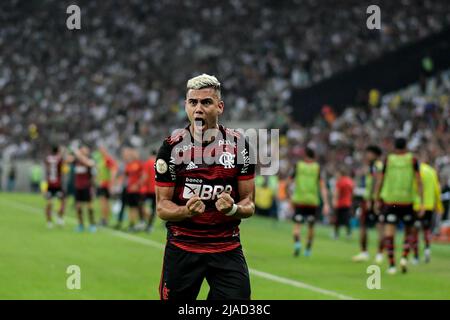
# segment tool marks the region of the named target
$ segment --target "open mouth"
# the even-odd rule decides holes
[[[194,117],[195,128],[201,129],[205,129],[206,127],[206,122],[203,118],[197,117],[195,119]]]

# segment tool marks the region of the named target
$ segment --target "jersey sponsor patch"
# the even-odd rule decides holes
[[[167,172],[168,168],[168,166],[166,162],[162,159],[158,159],[156,162],[156,169],[158,173],[163,174]]]
[[[218,198],[216,197],[224,191],[231,193],[232,189],[232,185],[226,185],[225,187],[221,185],[215,185],[197,184],[187,183],[184,185],[183,196],[184,199],[189,199],[196,195],[199,196],[201,200],[214,200]]]

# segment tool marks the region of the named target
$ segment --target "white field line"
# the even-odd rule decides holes
[[[355,298],[333,291],[310,285],[303,282],[282,277],[269,273],[250,268],[249,267],[249,272],[253,275],[264,279],[284,284],[318,293],[340,299],[345,300],[355,300]],[[153,240],[140,237],[123,232],[105,228],[101,231],[105,231],[117,237],[152,247],[162,250],[164,249],[165,245],[159,242]],[[37,208],[29,205],[20,204],[2,199],[1,200],[10,206],[27,212],[43,213],[43,210]],[[64,219],[76,224],[77,222],[75,218],[66,216]]]

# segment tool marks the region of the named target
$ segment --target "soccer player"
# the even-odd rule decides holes
[[[336,240],[339,236],[339,230],[340,226],[344,225],[347,230],[347,237],[350,238],[351,234],[351,228],[350,223],[353,195],[354,183],[351,177],[347,174],[347,170],[340,166],[337,171],[336,178],[336,182],[335,189],[333,195],[333,205],[335,213],[334,237]]]
[[[96,163],[97,173],[96,177],[97,183],[97,195],[99,198],[100,205],[102,218],[101,219],[101,225],[107,227],[111,209],[109,201],[112,187],[114,183],[116,177],[117,171],[117,164],[116,162],[104,146],[100,146],[96,157]]]
[[[314,226],[316,219],[317,211],[320,203],[319,190],[322,197],[323,204],[323,214],[328,216],[329,210],[328,191],[324,180],[321,174],[320,164],[315,159],[315,151],[308,147],[305,150],[305,155],[303,160],[297,162],[294,171],[288,181],[288,186],[294,180],[294,190],[291,199],[295,211],[293,217],[294,225],[293,229],[294,245],[294,256],[299,256],[301,251],[301,244],[300,235],[302,223],[308,223],[308,239],[305,252],[305,256],[310,256],[311,252],[314,235]]]
[[[244,137],[239,133],[218,124],[218,119],[224,110],[224,103],[221,98],[220,84],[216,77],[204,74],[188,80],[185,107],[190,124],[184,129],[178,130],[164,141],[158,153],[155,166],[156,172],[157,215],[167,222],[167,242],[159,291],[162,300],[195,300],[205,277],[210,287],[208,299],[250,299],[250,282],[248,269],[243,253],[240,241],[239,225],[242,219],[251,217],[254,213],[254,176],[255,166],[250,161],[252,153]]]
[[[127,204],[127,181],[125,171],[125,164],[122,162],[120,162],[116,181],[118,188],[120,191],[120,209],[119,211],[117,224],[114,227],[115,229],[120,230],[122,226],[122,223],[124,219],[125,211]],[[122,159],[124,155],[124,150],[122,150]]]
[[[419,231],[423,230],[424,248],[425,263],[430,262],[431,256],[431,251],[430,246],[432,234],[432,221],[434,213],[443,214],[443,205],[441,199],[441,189],[437,173],[435,169],[425,162],[427,156],[421,156],[420,173],[423,185],[424,211],[424,215],[416,215],[416,221],[411,239],[411,246],[414,252],[414,258],[413,263],[415,264],[419,262],[418,242]],[[420,210],[420,199],[416,196],[414,204],[414,210],[419,213]],[[408,249],[404,254],[405,259],[408,254]]]
[[[142,162],[139,159],[138,151],[133,148],[126,147],[123,151],[123,158],[125,162],[125,166],[126,186],[126,203],[128,208],[129,230],[130,232],[134,232],[138,230],[137,225],[138,220],[139,216],[139,208],[141,200],[140,187],[141,189]]]
[[[369,255],[367,247],[368,239],[368,234],[367,230],[375,225],[378,232],[378,251],[376,255],[375,261],[377,264],[381,264],[383,260],[382,250],[383,252],[383,224],[380,220],[374,209],[374,201],[376,180],[381,172],[383,164],[380,158],[382,154],[382,150],[376,145],[371,145],[366,148],[365,157],[365,161],[367,165],[365,179],[365,191],[363,196],[363,200],[361,204],[360,227],[360,244],[361,252],[357,255],[353,257],[353,261],[357,262],[362,261],[369,261]]]
[[[155,172],[156,152],[152,152],[150,156],[143,164],[143,171],[142,178],[141,191],[143,198],[141,205],[141,210],[144,210],[145,214],[143,215],[148,217],[147,222],[146,231],[150,233],[152,231],[154,220],[156,213],[156,206],[155,183]],[[145,207],[149,201],[148,207]]]
[[[56,220],[56,224],[60,226],[64,226],[64,221],[65,195],[62,186],[62,175],[63,177],[62,169],[64,162],[63,157],[58,146],[53,146],[50,153],[45,159],[46,178],[47,184],[47,190],[46,195],[47,203],[46,210],[47,224],[48,228],[53,228],[52,215],[53,198],[56,197],[60,200],[60,206],[58,212],[58,216]]]
[[[73,148],[74,157],[73,157],[68,160],[75,163],[75,196],[78,225],[76,231],[80,232],[84,232],[83,213],[83,207],[86,207],[88,211],[90,225],[88,230],[91,232],[96,232],[96,227],[92,199],[93,201],[93,172],[95,165],[95,161],[90,156],[90,150],[88,146],[83,146],[79,149]]]
[[[414,221],[413,200],[414,202],[414,182],[417,183],[420,200],[420,205],[419,215],[423,215],[423,191],[418,162],[412,153],[408,152],[406,148],[407,142],[405,138],[395,138],[395,151],[388,155],[383,166],[383,170],[380,178],[377,182],[376,193],[377,207],[381,207],[381,198],[384,203],[383,219],[384,223],[385,246],[389,260],[389,265],[388,274],[394,274],[397,272],[394,255],[395,251],[395,232],[398,223],[402,222],[405,228],[405,236],[404,247],[409,246],[410,238]],[[401,268],[403,273],[407,272],[407,260],[403,257],[400,262]]]

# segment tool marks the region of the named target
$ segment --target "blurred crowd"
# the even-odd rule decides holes
[[[279,159],[280,169],[278,177],[258,178],[259,188],[264,189],[257,198],[264,204],[260,205],[270,210],[265,214],[283,218],[292,214],[287,202],[286,182],[297,162],[304,157],[306,147],[314,149],[319,162],[323,169],[322,173],[330,190],[334,193],[338,173],[342,172],[355,181],[354,197],[361,197],[364,191],[364,178],[366,167],[364,159],[365,149],[370,145],[378,145],[383,153],[382,159],[394,150],[394,138],[401,137],[407,138],[407,148],[412,151],[419,161],[427,163],[437,170],[445,209],[444,217],[448,217],[450,204],[450,69],[436,76],[428,79],[423,83],[416,83],[400,91],[381,96],[376,89],[371,90],[366,103],[357,107],[349,107],[340,115],[335,114],[331,106],[324,106],[321,118],[319,116],[312,126],[302,127],[286,117],[281,122],[282,133],[280,138]],[[270,192],[269,196],[263,192]]]
[[[381,96],[374,88],[369,94],[373,99],[369,98],[363,107],[349,107],[340,115],[334,115],[331,107],[324,107],[323,117],[318,117],[312,126],[304,127],[290,121],[286,117],[287,123],[285,133],[281,137],[280,160],[280,168],[281,176],[286,176],[295,161],[302,156],[303,150],[306,145],[314,148],[326,172],[332,175],[336,172],[339,166],[347,167],[354,175],[358,175],[362,166],[364,149],[371,144],[379,145],[385,154],[392,152],[394,138],[401,136],[408,139],[408,149],[414,152],[419,159],[433,165],[441,174],[441,179],[447,181],[450,177],[450,70],[428,80],[424,91],[419,84],[415,84],[401,91]]]
[[[232,120],[275,119],[282,124],[291,109],[290,98],[292,89],[306,87],[343,70],[362,64],[402,45],[430,35],[450,25],[450,2],[443,0],[428,0],[378,1],[382,17],[382,30],[369,31],[366,26],[368,4],[357,0],[338,1],[300,0],[279,1],[263,0],[198,1],[192,0],[132,1],[78,1],[81,11],[81,31],[71,31],[66,28],[66,8],[70,3],[63,1],[26,1],[12,0],[0,4],[0,19],[3,23],[0,34],[0,149],[19,157],[41,156],[50,144],[66,144],[74,138],[93,144],[99,140],[112,149],[130,143],[138,147],[158,142],[172,130],[185,122],[183,103],[185,82],[189,77],[204,72],[217,75],[223,84],[226,107],[225,118]],[[380,109],[366,110],[349,109],[332,124],[318,122],[311,128],[302,128],[294,123],[289,123],[288,139],[312,140],[323,155],[328,146],[332,147],[329,157],[333,160],[358,161],[348,155],[352,148],[358,150],[369,138],[384,141],[384,135],[399,129],[405,118],[404,110],[408,110],[407,129],[417,134],[413,140],[430,139],[435,158],[442,158],[443,149],[434,147],[443,142],[443,121],[432,117],[443,106],[440,102],[430,109],[420,101],[402,102],[395,107],[383,103]],[[381,130],[383,137],[376,136]]]

